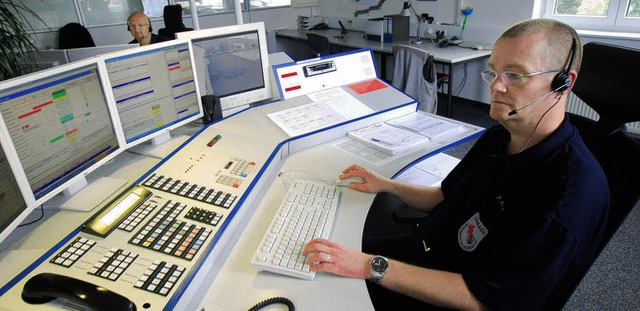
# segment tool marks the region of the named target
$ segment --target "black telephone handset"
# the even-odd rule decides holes
[[[315,25],[308,29],[311,30],[320,30],[329,29],[329,27],[326,23],[322,22]]]
[[[58,298],[62,298],[67,299],[85,306],[92,310],[116,311],[118,310],[135,311],[136,307],[134,303],[125,297],[99,286],[77,279],[58,274],[48,273],[42,273],[34,276],[25,283],[22,293],[22,299],[29,304],[43,304]]]

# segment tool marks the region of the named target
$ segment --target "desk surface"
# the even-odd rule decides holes
[[[328,37],[331,44],[344,46],[354,48],[371,48],[373,51],[388,54],[393,54],[392,49],[394,45],[403,44],[414,46],[427,50],[432,53],[436,62],[452,64],[461,63],[487,57],[491,54],[491,50],[476,50],[455,46],[439,47],[425,38],[425,43],[417,44],[411,43],[411,40],[388,43],[368,40],[363,37],[364,33],[357,31],[349,31],[349,38],[334,38],[340,34],[340,30],[335,29],[317,30],[310,31],[304,30],[293,30],[285,29],[276,31],[276,36],[286,37],[294,39],[307,40],[306,34],[311,32]]]
[[[416,111],[416,101],[388,86],[363,95],[351,92],[377,113],[292,139],[268,118],[268,114],[307,104],[311,100],[305,96],[252,108],[208,126],[197,133],[176,153],[163,160],[128,154],[134,160],[116,164],[106,175],[134,180],[152,173],[211,187],[238,195],[238,203],[226,210],[154,188],[153,198],[160,206],[166,201],[178,201],[186,204],[210,208],[225,216],[224,223],[219,226],[197,225],[213,228],[216,238],[208,240],[194,261],[188,261],[127,243],[131,234],[117,228],[103,239],[80,232],[64,236],[89,217],[89,213],[74,215],[72,221],[67,221],[68,215],[59,213],[48,218],[45,224],[37,226],[6,248],[0,266],[9,268],[7,279],[13,277],[39,257],[38,262],[25,270],[0,299],[4,308],[25,309],[25,304],[20,297],[20,291],[30,276],[43,271],[72,276],[118,292],[135,302],[139,306],[150,305],[149,310],[158,310],[164,307],[179,310],[193,310],[200,305],[208,309],[238,310],[247,308],[262,299],[276,295],[284,295],[295,300],[300,309],[345,310],[372,309],[364,281],[344,278],[323,274],[317,276],[315,281],[309,282],[273,274],[258,272],[250,266],[250,258],[271,219],[284,193],[283,177],[277,177],[279,172],[289,172],[283,175],[304,178],[310,175],[326,180],[334,180],[343,168],[352,163],[361,163],[388,177],[428,152],[437,152],[447,147],[448,143],[427,146],[420,150],[413,150],[375,166],[335,145],[345,139],[346,132]],[[363,224],[374,195],[344,189],[332,239],[354,247],[360,248]],[[189,269],[187,278],[182,278],[168,298],[131,288],[137,278],[154,259],[176,263]],[[113,247],[137,253],[138,259],[114,282],[87,273],[87,269]],[[66,268],[49,263],[49,259],[74,237],[85,237],[98,243],[73,266]],[[239,188],[225,187],[218,183],[218,176],[227,174],[223,167],[229,160],[238,158],[255,161],[255,167],[240,183]],[[470,132],[460,136],[467,139],[480,132],[480,128],[469,125]],[[7,265],[7,261],[17,260],[30,249],[34,251],[18,263]],[[207,144],[218,135],[222,138],[212,147]],[[392,98],[381,103],[378,99],[385,96]],[[51,246],[48,255],[40,257]],[[47,232],[55,226],[57,232]],[[42,308],[49,309],[53,307],[48,304]],[[55,246],[63,236],[65,240]]]

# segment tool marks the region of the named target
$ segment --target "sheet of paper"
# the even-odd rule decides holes
[[[334,144],[333,146],[346,152],[354,155],[377,166],[384,165],[396,159],[392,156],[387,154],[375,148],[370,146],[348,138],[347,138]]]
[[[433,116],[417,112],[415,112],[401,117],[386,121],[388,124],[406,129],[425,136],[429,137],[430,139],[434,139],[443,135],[460,131],[464,129],[462,125],[457,123]]]
[[[401,173],[395,179],[409,183],[430,186],[440,185],[440,183],[448,174],[460,161],[460,160],[452,156],[443,153],[439,153],[427,158]]]
[[[338,113],[348,120],[363,116],[374,112],[374,111],[346,91],[339,87],[333,88],[308,94],[307,95],[313,102],[322,102],[334,109]]]
[[[307,95],[313,102],[311,103],[270,114],[267,115],[273,121],[290,136],[296,136],[363,116],[374,112],[373,110],[339,87],[312,93]]]
[[[385,123],[378,123],[354,131],[348,132],[348,136],[379,149],[389,154],[394,155],[399,154],[419,145],[426,143],[430,140],[425,136],[420,135],[414,132],[397,127],[391,126]]]
[[[348,120],[329,106],[321,102],[314,102],[308,104],[269,114],[268,117],[273,121],[290,136],[297,136],[342,122]]]

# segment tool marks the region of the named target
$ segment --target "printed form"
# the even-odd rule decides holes
[[[268,117],[290,136],[296,136],[304,134],[349,120],[373,113],[374,111],[347,92],[339,87],[338,87],[305,95],[313,101],[311,103],[277,112],[268,114]]]

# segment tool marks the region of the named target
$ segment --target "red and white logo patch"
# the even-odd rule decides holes
[[[464,250],[470,252],[474,250],[485,236],[488,234],[488,229],[484,226],[480,220],[480,216],[478,212],[459,228],[458,239],[460,247]]]

